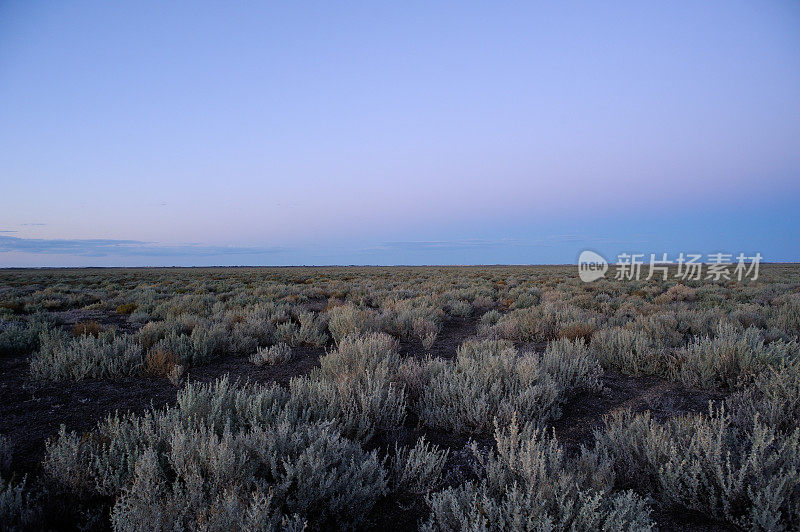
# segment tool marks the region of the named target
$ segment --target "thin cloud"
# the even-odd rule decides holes
[[[512,238],[490,239],[437,240],[425,241],[396,241],[384,242],[373,247],[364,249],[366,251],[374,251],[379,250],[384,251],[395,250],[406,251],[483,249],[517,247],[551,247],[556,244],[572,243],[590,240],[588,236],[580,235],[549,235],[541,238],[526,240],[521,240]]]
[[[574,242],[578,242],[588,240],[589,238],[583,235],[565,234],[558,235],[549,235],[538,241],[549,242],[563,243]]]
[[[277,247],[213,246],[192,243],[186,244],[168,245],[152,242],[133,240],[99,239],[40,239],[0,236],[0,252],[19,252],[24,253],[70,255],[88,257],[126,256],[133,257],[166,257],[187,256],[200,257],[234,255],[249,255],[272,254],[283,252],[287,248]]]
[[[405,251],[418,250],[451,250],[474,249],[502,246],[513,245],[515,241],[502,239],[500,240],[448,240],[426,241],[396,241],[384,242],[370,248],[366,248],[365,251],[373,251],[380,250],[384,251],[395,250]]]
[[[633,235],[635,236],[631,239],[626,239],[602,238],[596,239],[596,243],[600,244],[609,245],[619,245],[642,244],[646,244],[650,242],[650,239],[644,236]]]

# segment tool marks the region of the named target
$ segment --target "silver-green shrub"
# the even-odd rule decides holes
[[[395,384],[371,375],[367,375],[357,381],[351,381],[351,385],[313,378],[301,377],[290,380],[291,401],[290,405],[300,418],[330,420],[346,437],[361,441],[367,441],[373,438],[379,429],[394,430],[401,426],[405,417],[406,409],[403,391]]]
[[[181,333],[171,330],[153,344],[153,349],[161,349],[174,355],[178,363],[188,366],[195,366],[207,364],[212,360],[227,353],[234,354],[244,352],[251,347],[255,350],[255,340],[246,341],[246,337],[230,334],[224,325],[214,322],[199,322],[194,326],[189,334]]]
[[[727,323],[721,323],[717,328],[715,337],[697,337],[683,349],[676,352],[670,368],[670,376],[688,385],[707,388],[732,387],[751,381],[759,373],[769,367],[785,361],[792,361],[800,358],[800,347],[795,341],[789,342],[777,341],[765,344],[760,331],[752,327],[742,331]]]
[[[594,353],[583,339],[570,340],[566,339],[560,339],[548,343],[544,353],[541,358],[541,364],[542,370],[553,377],[567,396],[582,391],[600,391],[603,387],[601,379],[603,371]]]
[[[490,310],[481,316],[478,326],[478,334],[482,336],[487,336],[491,333],[492,329],[498,322],[502,317],[501,313],[496,310]]]
[[[409,357],[403,359],[397,368],[397,372],[394,378],[397,383],[403,388],[406,398],[410,405],[414,405],[420,400],[429,381],[430,377],[429,367],[433,364],[432,360],[430,356],[424,359],[420,359]]]
[[[138,523],[148,519],[168,523],[169,528],[190,529],[204,526],[206,519],[213,519],[212,530],[224,530],[243,519],[246,527],[273,529],[284,522],[296,527],[300,517],[320,524],[329,522],[344,526],[358,524],[386,489],[386,474],[374,453],[365,453],[358,445],[343,438],[329,424],[295,424],[284,421],[269,427],[256,426],[247,431],[233,433],[228,429],[219,432],[203,427],[177,429],[170,434],[165,453],[159,456],[150,448],[137,459],[132,483],[123,490],[114,508],[111,520],[117,529],[144,529]],[[282,515],[282,508],[294,517],[288,520]]]
[[[295,321],[285,321],[276,325],[275,337],[278,342],[296,345],[296,339],[299,337],[300,327]]]
[[[756,377],[754,383],[730,397],[727,402],[727,410],[735,416],[739,425],[745,425],[757,416],[767,425],[780,431],[787,432],[794,430],[800,425],[800,359],[789,361],[784,361],[773,367],[768,368]]]
[[[7,480],[0,474],[0,528],[10,531],[35,530],[41,515],[41,508],[35,496],[29,488],[26,477],[19,481]]]
[[[660,359],[657,351],[646,334],[640,330],[633,330],[621,327],[613,327],[596,331],[592,337],[591,345],[601,364],[606,369],[613,370],[627,375],[650,374],[659,373],[663,363]]]
[[[105,332],[96,337],[87,334],[74,339],[56,330],[47,329],[40,334],[40,350],[32,357],[30,368],[32,376],[37,379],[64,380],[81,380],[87,378],[115,378],[139,373],[145,361],[142,347],[130,335],[117,335],[112,332]]]
[[[516,341],[531,342],[539,342],[554,339],[565,325],[574,322],[584,323],[596,327],[596,315],[583,309],[561,303],[544,302],[540,305],[512,310],[501,317],[488,333],[493,336]]]
[[[286,344],[282,342],[273,346],[259,348],[256,353],[252,354],[249,359],[251,363],[259,366],[264,365],[272,365],[281,364],[289,361],[292,356],[292,349]]]
[[[392,492],[396,494],[425,495],[438,488],[444,467],[449,454],[447,449],[441,450],[435,445],[428,443],[423,437],[418,440],[413,448],[395,446],[395,451],[389,465],[389,485]]]
[[[481,433],[491,430],[492,421],[496,416],[503,423],[508,423],[515,411],[527,422],[539,423],[558,417],[560,413],[559,405],[564,391],[553,376],[543,370],[539,355],[533,354],[518,355],[512,344],[506,341],[485,340],[479,342],[469,341],[460,346],[454,363],[433,359],[427,364],[429,378],[422,397],[416,407],[422,422],[438,429],[466,433]]]
[[[396,339],[384,333],[373,333],[363,336],[349,336],[341,340],[336,349],[320,359],[319,375],[326,380],[340,381],[347,380],[356,380],[366,374],[372,374],[379,373],[388,379],[395,373],[400,361],[398,350],[399,345]]]
[[[162,339],[170,335],[178,336],[191,334],[192,330],[197,324],[199,320],[196,316],[182,315],[183,316],[173,317],[160,321],[151,321],[140,328],[136,334],[138,341],[145,349],[149,349],[154,346]]]
[[[800,298],[795,293],[794,296],[786,299],[783,303],[773,308],[769,314],[768,322],[773,326],[784,332],[787,336],[800,339]]]
[[[343,305],[334,307],[328,311],[328,328],[333,338],[337,343],[347,336],[352,335],[358,335],[381,330],[378,318],[373,311],[366,309],[359,309],[351,305]]]
[[[423,296],[407,299],[392,299],[386,302],[381,308],[380,323],[381,330],[399,338],[410,341],[416,339],[424,343],[432,344],[440,330],[443,313],[440,307],[434,304],[430,297]]]
[[[11,443],[5,436],[0,435],[0,528],[11,531],[32,529],[38,519],[41,510],[35,497],[29,488],[26,477],[14,480],[9,470],[13,451]]]
[[[349,527],[361,523],[376,501],[388,490],[388,473],[375,451],[365,452],[357,442],[344,438],[334,422],[311,420],[293,408],[288,391],[276,385],[269,386],[230,384],[226,378],[209,385],[189,384],[180,392],[176,409],[153,410],[141,415],[111,416],[85,437],[62,429],[57,439],[48,443],[45,470],[49,478],[84,497],[109,496],[116,500],[111,517],[115,529],[134,530],[158,528],[223,530],[228,528],[265,529],[300,526],[302,519],[320,526]]]
[[[479,483],[470,482],[429,495],[427,501],[432,513],[421,529],[430,531],[449,530],[649,530],[653,527],[647,502],[632,492],[624,492],[613,495],[608,493],[614,482],[614,476],[603,457],[584,449],[577,459],[568,460],[555,439],[539,429],[518,426],[515,416],[507,427],[498,425],[495,432],[497,449],[484,454],[473,444],[473,451],[478,461]]]
[[[25,356],[37,350],[39,346],[40,333],[50,327],[49,321],[44,317],[38,315],[33,318],[26,321],[20,320],[7,321],[0,319],[0,357],[9,356]]]
[[[448,313],[453,316],[464,317],[470,316],[472,314],[473,310],[472,304],[468,301],[464,300],[454,300],[448,303],[447,308]]]
[[[384,333],[373,333],[363,337],[348,336],[340,341],[338,348],[320,359],[320,366],[307,377],[297,377],[290,381],[292,407],[310,419],[330,420],[335,422],[344,435],[355,439],[365,441],[371,439],[378,429],[394,430],[402,424],[406,411],[404,389],[396,382],[400,360],[397,351],[397,341]]]
[[[150,448],[137,460],[133,483],[124,489],[113,509],[111,516],[113,528],[118,531],[181,530],[201,530],[216,531],[241,530],[247,531],[264,530],[303,530],[306,524],[297,515],[292,519],[285,518],[278,509],[274,508],[271,492],[265,494],[257,487],[250,493],[242,493],[238,483],[213,491],[199,471],[182,471],[183,477],[172,483],[167,480],[159,463],[159,456]]]
[[[420,341],[425,349],[430,349],[433,345],[439,332],[439,327],[435,321],[426,319],[422,317],[416,317],[413,322],[413,326],[412,327],[414,336]]]
[[[251,342],[245,342],[240,346],[235,343],[237,337],[230,335],[228,330],[223,324],[214,322],[204,322],[199,324],[192,330],[191,337],[194,350],[192,364],[199,365],[207,363],[214,358],[227,353],[247,353],[250,349],[255,347]]]
[[[688,415],[672,419],[661,425],[651,418],[649,413],[634,415],[629,412],[616,413],[609,418],[604,429],[596,432],[597,452],[610,455],[618,476],[625,481],[653,494],[664,503],[689,508],[732,523],[745,529],[768,530],[796,529],[800,524],[800,428],[785,435],[766,425],[757,416],[748,429],[737,426],[727,411],[711,408],[708,415]]]
[[[185,365],[196,365],[196,361],[199,362],[199,357],[196,358],[194,344],[190,335],[186,334],[178,334],[171,330],[164,338],[156,341],[150,351],[155,352],[159,350],[174,355],[176,362]]]
[[[328,324],[325,314],[316,314],[309,312],[301,312],[298,317],[299,323],[299,328],[293,340],[296,345],[306,345],[319,348],[324,347],[329,338],[326,332]]]
[[[299,421],[296,417],[287,414],[285,408],[291,397],[287,389],[275,383],[263,384],[232,382],[225,376],[212,383],[190,383],[178,392],[176,401],[177,409],[182,415],[207,425],[222,427],[229,425],[235,430],[258,425],[269,425],[288,416],[291,422]]]
[[[542,297],[541,291],[536,288],[518,288],[509,292],[509,296],[515,299],[512,307],[515,309],[520,309],[527,308],[538,305],[541,301]]]

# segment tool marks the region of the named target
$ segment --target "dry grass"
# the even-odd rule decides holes
[[[161,377],[169,377],[173,372],[175,368],[180,362],[178,358],[173,352],[169,351],[162,347],[158,346],[150,350],[147,354],[145,360],[145,368],[148,374]]]
[[[98,323],[94,321],[84,321],[75,323],[72,329],[73,336],[77,337],[89,335],[96,337],[98,337],[104,330],[103,326]]]
[[[137,308],[136,303],[125,303],[127,304],[122,304],[116,307],[116,313],[121,314],[128,315],[134,312]]]
[[[582,339],[587,343],[589,343],[593,334],[596,329],[594,325],[584,323],[574,322],[564,326],[559,330],[558,337],[564,339],[574,340],[578,339]]]

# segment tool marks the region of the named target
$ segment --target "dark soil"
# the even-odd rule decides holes
[[[56,382],[31,380],[29,373],[29,360],[25,358],[7,358],[0,360],[0,389],[3,405],[0,409],[0,432],[9,439],[13,449],[12,465],[11,470],[20,475],[36,471],[44,455],[45,441],[58,433],[60,424],[64,424],[67,429],[81,432],[91,430],[98,421],[115,412],[142,412],[152,405],[158,407],[174,402],[177,390],[167,379],[141,376],[110,380],[87,380],[79,382]]]
[[[571,399],[562,409],[562,417],[552,424],[558,439],[567,451],[575,451],[581,444],[588,445],[593,441],[593,431],[602,426],[604,416],[615,412],[629,409],[635,413],[649,411],[655,420],[662,421],[681,414],[707,412],[709,407],[709,401],[720,401],[725,399],[728,394],[684,387],[680,384],[652,376],[625,376],[606,371],[602,379],[604,388],[602,392],[585,392]]]
[[[430,350],[426,350],[418,339],[410,342],[405,341],[401,342],[400,351],[400,355],[407,356],[423,357],[429,354],[432,356],[447,359],[455,358],[457,349],[461,343],[470,338],[474,338],[476,335],[479,318],[474,316],[467,317],[452,317],[444,321],[441,330],[437,336],[436,340]]]
[[[239,379],[243,381],[258,382],[276,382],[283,385],[288,385],[290,379],[296,376],[308,374],[315,367],[319,367],[319,358],[325,354],[325,350],[321,348],[295,347],[292,351],[292,359],[284,364],[272,366],[267,365],[257,366],[250,362],[248,356],[241,356],[227,357],[208,365],[191,368],[187,372],[187,376],[191,381],[212,382],[223,375],[228,374],[232,380]]]
[[[665,508],[660,506],[656,501],[651,504],[652,510],[651,517],[656,524],[658,530],[666,532],[734,532],[741,530],[732,526],[727,523],[710,518],[704,514],[683,508]]]
[[[96,309],[92,310],[82,309],[72,309],[50,313],[65,330],[70,331],[76,323],[85,322],[95,322],[107,329],[113,328],[121,332],[126,332],[130,333],[135,332],[140,328],[140,324],[129,321],[128,315],[115,312]]]

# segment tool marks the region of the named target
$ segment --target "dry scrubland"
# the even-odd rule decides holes
[[[7,528],[75,527],[128,530],[179,529],[354,529],[492,530],[800,529],[800,266],[769,265],[754,283],[650,281],[580,283],[574,267],[165,269],[0,271],[0,342],[3,406],[0,416],[0,521]]]

